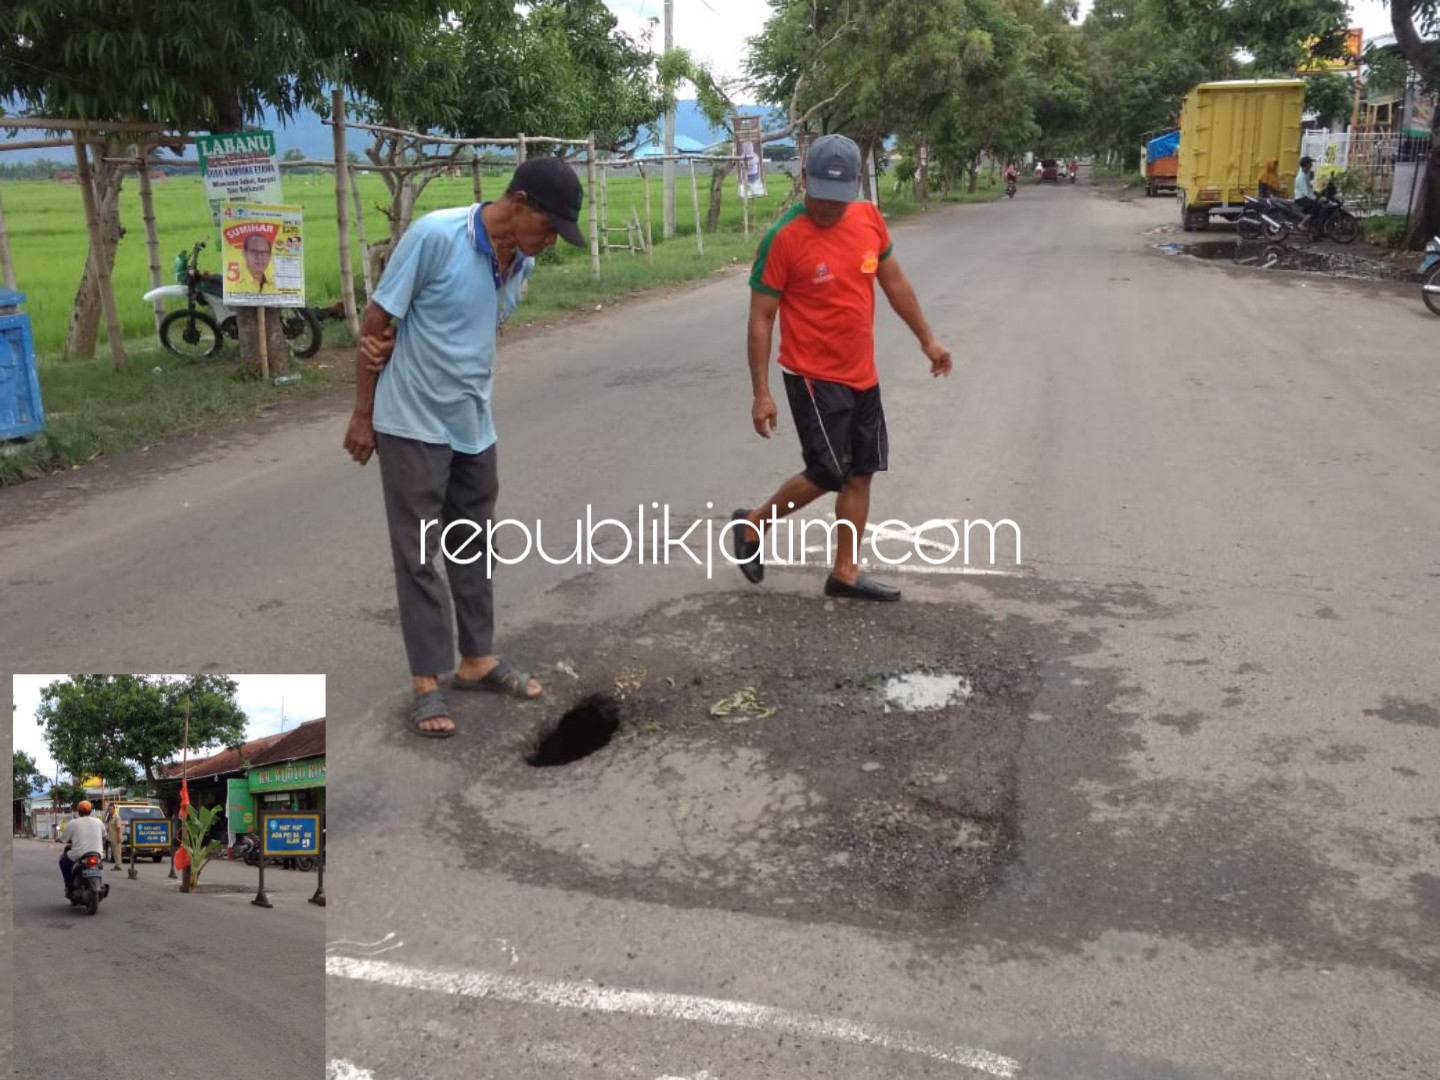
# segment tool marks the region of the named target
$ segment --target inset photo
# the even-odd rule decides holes
[[[325,1068],[325,755],[326,677],[322,674],[19,675],[13,677],[13,964],[13,1074],[16,1080],[45,1080],[71,1072],[77,1060],[99,1075],[148,1076],[173,1042],[204,1049],[204,1061],[219,1072],[282,1078],[318,1077]]]

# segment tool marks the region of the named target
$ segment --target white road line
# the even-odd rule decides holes
[[[829,1039],[912,1054],[1002,1077],[1014,1077],[1019,1069],[1019,1062],[981,1049],[940,1044],[912,1032],[896,1031],[756,1004],[697,996],[610,988],[588,982],[527,979],[490,973],[428,970],[385,961],[331,955],[326,960],[326,976],[473,998],[688,1021],[785,1033],[806,1037]]]
[[[373,1074],[367,1070],[358,1067],[347,1061],[338,1059],[329,1062],[326,1074],[326,1080],[375,1080]]]

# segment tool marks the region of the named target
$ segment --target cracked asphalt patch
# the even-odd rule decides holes
[[[1104,621],[1157,622],[1157,638],[1188,600],[1161,601],[1164,590],[1003,579],[982,586],[1013,609],[1002,618],[970,603],[907,602],[870,606],[774,592],[749,591],[672,600],[627,623],[541,625],[505,641],[505,652],[541,670],[547,698],[527,704],[481,695],[451,695],[461,736],[438,749],[406,737],[398,724],[389,738],[412,754],[439,752],[465,768],[466,784],[437,803],[425,823],[471,866],[497,870],[519,881],[697,909],[719,908],[811,923],[840,922],[926,942],[910,961],[916,976],[981,943],[997,961],[1074,953],[1116,964],[1149,962],[1147,955],[1110,955],[1103,942],[1132,934],[1202,948],[1244,948],[1260,969],[1319,963],[1389,969],[1430,990],[1440,989],[1440,935],[1432,921],[1433,888],[1407,878],[1403,839],[1360,828],[1334,828],[1344,800],[1334,787],[1278,768],[1293,752],[1285,738],[1258,736],[1277,763],[1259,778],[1226,778],[1197,761],[1193,775],[1155,780],[1145,766],[1153,739],[1187,738],[1192,725],[1239,725],[1230,711],[1171,713],[1139,706],[1145,696],[1109,646]],[[564,768],[532,769],[524,758],[570,706],[595,692],[621,699],[621,725],[610,744]],[[883,687],[892,676],[915,671],[964,677],[973,691],[933,711],[888,712]],[[1049,613],[1049,622],[1014,613],[1021,608]],[[1366,888],[1355,871],[1376,868]],[[713,716],[722,701],[742,707]],[[1355,746],[1327,750],[1349,758]]]

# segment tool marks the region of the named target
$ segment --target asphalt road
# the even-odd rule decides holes
[[[211,863],[202,873],[197,894],[181,894],[164,864],[140,863],[135,880],[106,866],[105,881],[112,887],[94,916],[64,899],[58,866],[60,844],[18,839],[14,843],[14,1077],[18,1080],[44,1080],[78,1074],[120,1077],[190,1076],[200,1060],[213,1075],[312,1078],[323,1074],[325,1055],[323,954],[326,909],[305,902],[314,891],[315,875],[278,874],[287,882],[266,881],[271,908],[255,907],[256,871]]]
[[[892,469],[875,483],[875,520],[1013,519],[1024,537],[996,560],[890,570],[907,600],[879,611],[822,599],[820,566],[773,567],[758,590],[725,566],[583,566],[527,561],[497,571],[502,651],[546,680],[544,705],[459,700],[460,738],[422,743],[401,730],[405,680],[375,467],[357,469],[340,451],[345,402],[276,417],[229,437],[181,444],[0,494],[0,650],[20,669],[327,671],[332,722],[327,1033],[332,1076],[384,1080],[598,1076],[732,1080],[767,1077],[1362,1078],[1433,1076],[1440,1067],[1440,822],[1437,815],[1440,384],[1433,359],[1438,325],[1412,287],[1368,285],[1201,262],[1156,245],[1201,239],[1163,230],[1179,217],[1170,200],[1124,202],[1086,185],[1023,189],[1014,202],[936,210],[895,228],[896,250],[957,362],[952,378],[935,382],[900,321],[882,307],[878,330]],[[545,526],[548,553],[569,552],[576,521],[669,505],[672,536],[765,494],[798,463],[788,418],[770,443],[750,432],[743,347],[746,292],[740,274],[517,336],[504,345],[498,401],[503,513]],[[596,689],[621,697],[621,732],[610,746],[564,769],[530,769],[522,759],[539,729]],[[966,687],[930,713],[885,701],[887,680],[922,668]]]

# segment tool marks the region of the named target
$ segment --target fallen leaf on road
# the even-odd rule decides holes
[[[710,715],[721,718],[734,717],[726,721],[732,723],[742,723],[752,719],[764,719],[774,715],[778,708],[773,705],[767,705],[760,700],[754,687],[747,686],[722,699],[710,708]]]

